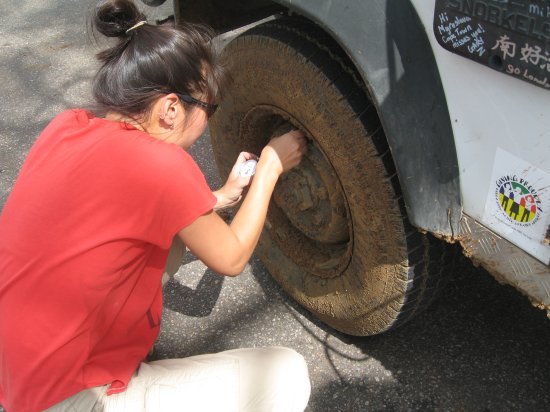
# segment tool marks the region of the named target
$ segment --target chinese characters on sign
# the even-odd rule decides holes
[[[507,35],[501,35],[492,48],[492,51],[496,49],[500,50],[502,58],[505,63],[505,71],[509,74],[520,76],[543,87],[550,87],[548,76],[540,77],[540,69],[538,70],[539,76],[531,73],[528,68],[520,68],[511,64],[506,64],[506,60],[512,58],[516,58],[516,51],[518,48],[515,42],[511,41]],[[550,54],[546,49],[544,52],[540,46],[532,46],[527,42],[520,49],[519,60],[527,64],[543,70],[543,72],[550,73]]]

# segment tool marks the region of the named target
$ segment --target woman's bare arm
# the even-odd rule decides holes
[[[253,179],[248,192],[239,210],[229,226],[213,211],[198,218],[191,224],[179,232],[179,237],[190,250],[209,267],[218,273],[230,276],[234,276],[241,273],[253,252],[261,233],[265,220],[270,199],[279,176],[284,172],[299,164],[306,150],[306,141],[301,132],[294,131],[273,139],[263,150],[257,166],[256,173]]]

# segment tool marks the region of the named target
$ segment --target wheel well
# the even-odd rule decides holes
[[[446,238],[451,238],[458,232],[462,209],[460,194],[458,163],[453,133],[445,96],[438,69],[425,29],[410,0],[358,0],[349,7],[340,7],[329,0],[318,0],[314,8],[305,0],[206,0],[200,1],[180,0],[175,3],[177,21],[184,20],[209,24],[220,32],[245,25],[275,14],[293,15],[307,24],[315,25],[331,53],[344,60],[373,100],[382,123],[400,183],[409,221],[416,227]]]
[[[286,8],[270,0],[236,0],[232,1],[222,0],[203,0],[199,1],[183,0],[175,0],[174,5],[176,21],[182,21],[205,24],[213,28],[219,32],[226,32],[252,23],[272,15],[286,12]]]

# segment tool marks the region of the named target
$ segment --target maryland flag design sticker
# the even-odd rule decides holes
[[[498,202],[502,211],[511,222],[526,225],[530,225],[535,224],[540,216],[541,208],[540,210],[541,201],[535,189],[524,179],[519,179],[515,176],[503,176],[497,182],[497,192]]]
[[[488,228],[547,265],[550,264],[550,244],[546,241],[550,227],[550,213],[548,209],[550,202],[550,173],[519,157],[500,148],[497,147],[490,182],[481,223]]]

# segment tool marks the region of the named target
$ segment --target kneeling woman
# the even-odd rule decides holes
[[[0,402],[8,412],[45,410],[202,410],[304,410],[310,390],[306,364],[299,354],[286,348],[242,349],[210,355],[142,363],[158,335],[162,306],[161,280],[172,240],[177,237],[206,265],[220,274],[234,276],[242,272],[258,241],[274,186],[281,174],[299,164],[307,146],[302,134],[294,131],[272,140],[262,151],[253,180],[238,175],[237,168],[254,154],[241,153],[223,189],[211,192],[199,168],[186,151],[205,130],[208,117],[214,111],[221,72],[204,31],[192,26],[181,29],[149,25],[131,0],[109,0],[98,3],[93,22],[99,33],[119,39],[117,44],[97,55],[102,63],[93,84],[95,111],[69,110],[60,114],[47,126],[31,150],[0,218]],[[249,190],[230,226],[213,210],[240,202],[245,186]]]

